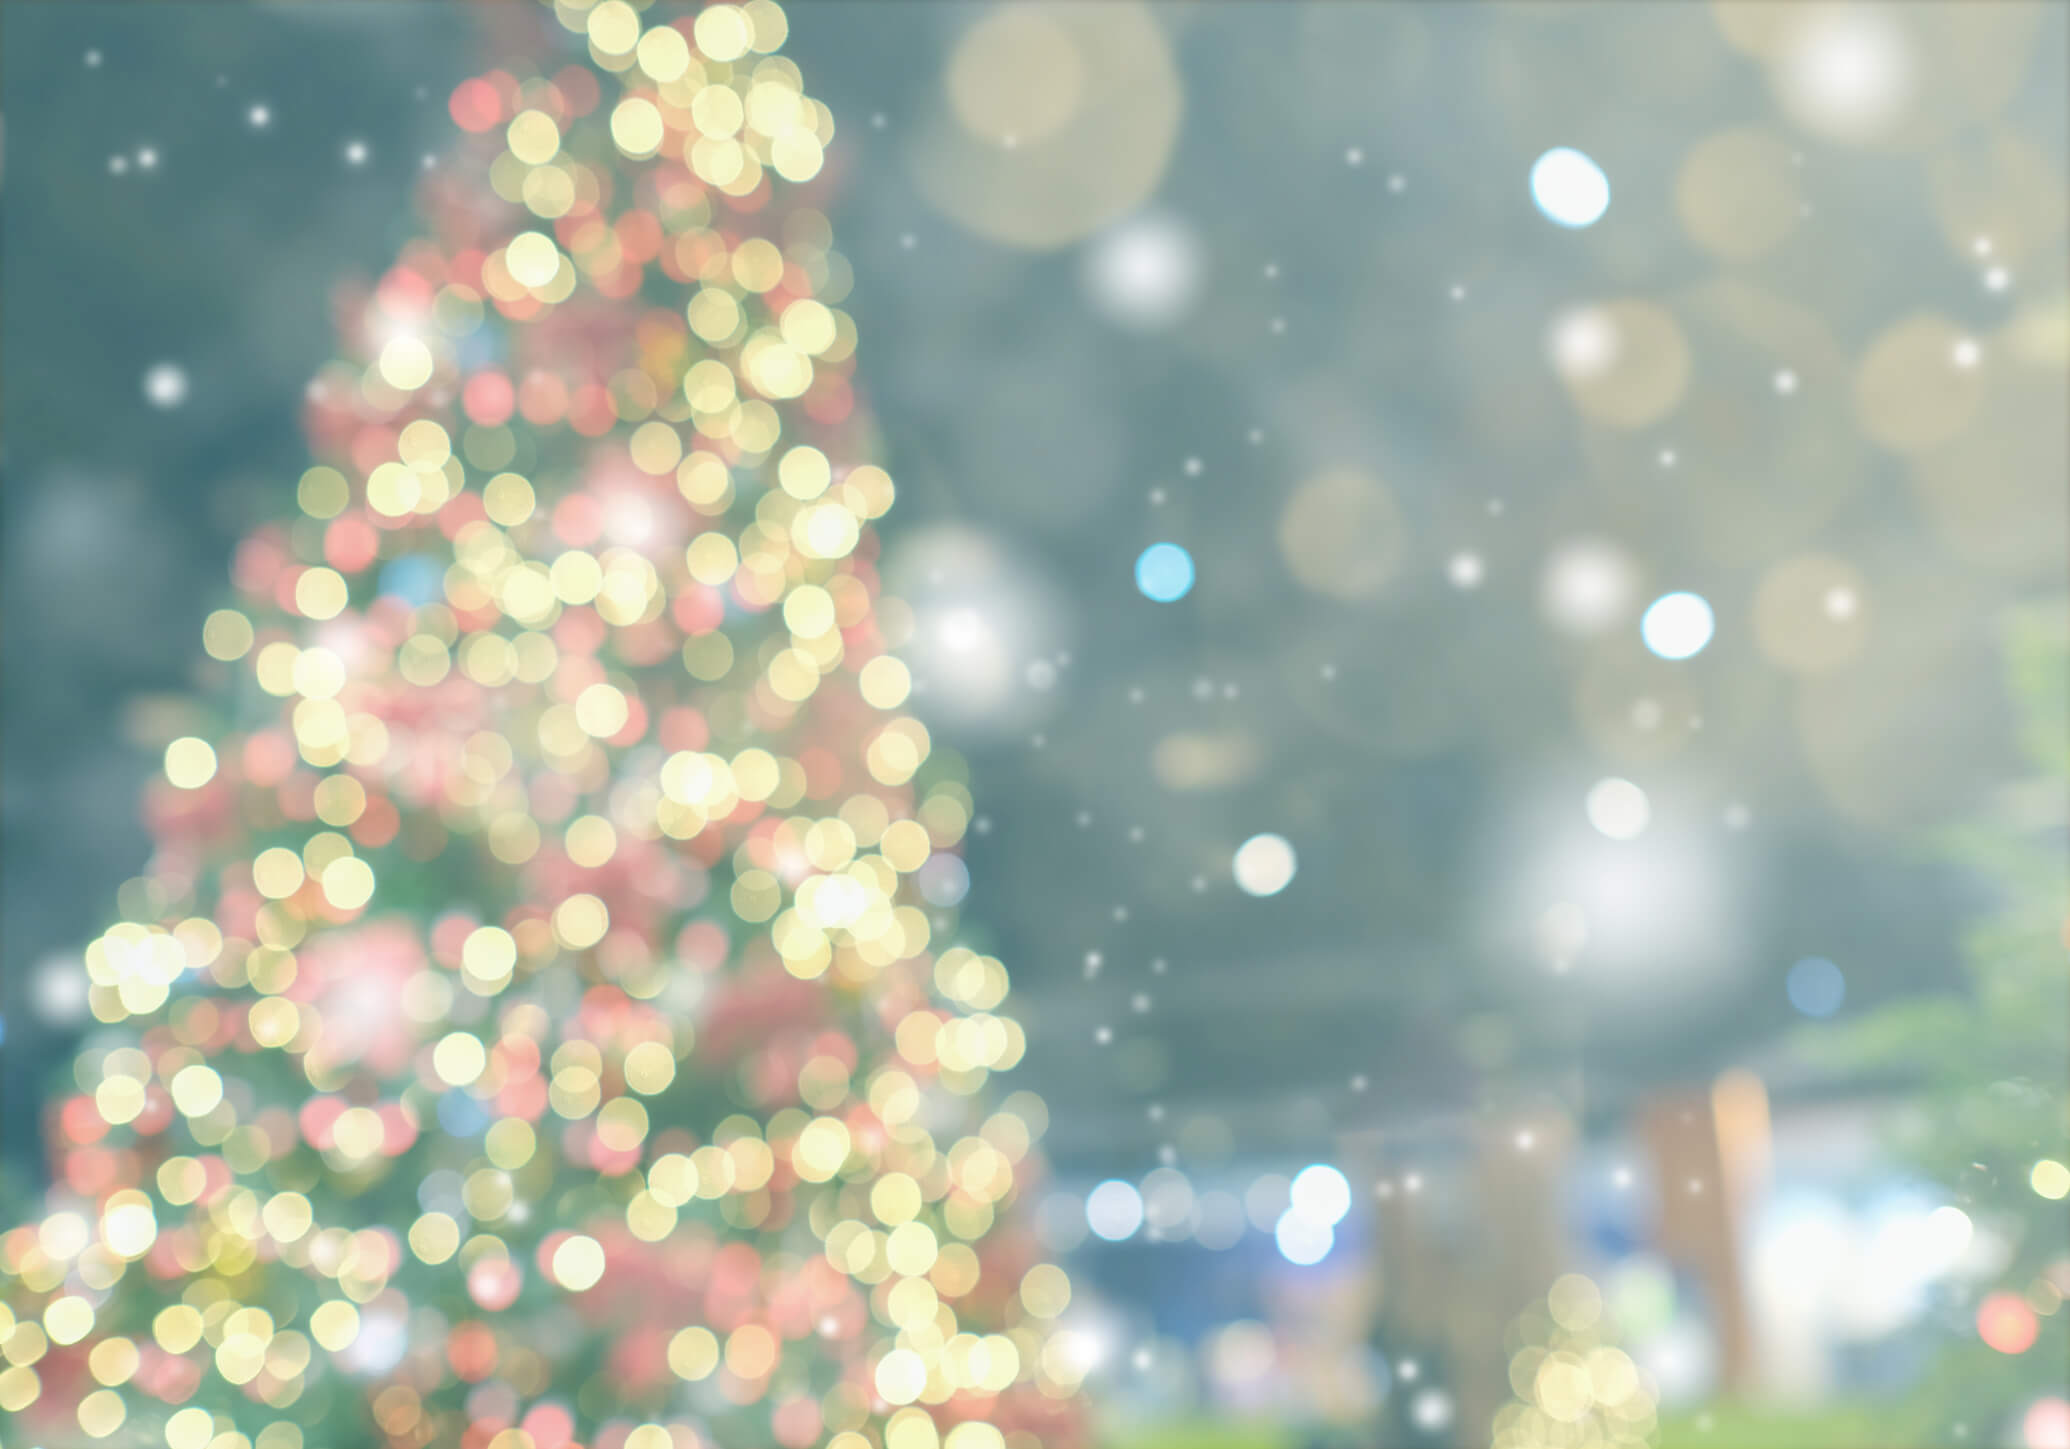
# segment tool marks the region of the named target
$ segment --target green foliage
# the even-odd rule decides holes
[[[1976,1295],[2004,1290],[2046,1305],[2052,1291],[2070,1287],[2070,1213],[2031,1190],[2030,1174],[2036,1159],[2070,1157],[2070,958],[2070,855],[2066,855],[2065,811],[2070,795],[2070,616],[2060,603],[2012,614],[2003,635],[2008,677],[2019,732],[2035,776],[2011,785],[1947,838],[1949,853],[1990,889],[1991,906],[1964,940],[1967,992],[1893,1002],[1851,1024],[1804,1034],[1807,1056],[1849,1074],[1884,1074],[1908,1083],[1914,1095],[1899,1145],[1904,1158],[1943,1186],[1980,1227],[2007,1236],[2012,1250],[1996,1281],[1973,1285]],[[1915,1437],[1965,1423],[1972,1433],[1993,1434],[2037,1395],[2063,1392],[2070,1311],[2042,1318],[2039,1340],[2022,1355],[2002,1355],[1982,1345],[1967,1324],[1975,1305],[1965,1302],[1948,1321],[1959,1325],[1938,1359],[1908,1390],[1904,1419]],[[1662,1444],[1827,1445],[1858,1442],[1806,1432],[1803,1438],[1700,1439],[1686,1424]]]
[[[1104,1449],[1294,1449],[1295,1442],[1285,1429],[1262,1423],[1207,1421],[1187,1421],[1149,1425],[1140,1424],[1116,1427],[1102,1437]]]
[[[1901,1440],[1892,1437],[1889,1412],[1865,1405],[1831,1405],[1812,1410],[1791,1412],[1725,1403],[1661,1419],[1657,1449],[1885,1449]]]

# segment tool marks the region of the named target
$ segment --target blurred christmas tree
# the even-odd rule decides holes
[[[1071,1288],[1006,1214],[1034,1175],[1042,1104],[1020,1093],[987,1110],[986,1080],[1022,1054],[1001,963],[953,940],[970,795],[905,703],[901,608],[877,597],[875,520],[894,495],[853,390],[847,268],[812,197],[834,122],[779,51],[787,20],[772,0],[645,16],[624,0],[561,0],[551,14],[486,6],[506,66],[460,84],[449,106],[466,139],[424,182],[426,234],[340,316],[344,355],[309,388],[299,517],[252,533],[233,562],[239,601],[207,618],[203,697],[147,802],[156,854],[86,958],[95,1031],[49,1121],[56,1185],[41,1220],[0,1236],[0,1397],[9,1443],[166,1445],[179,1449],[464,1445],[471,1449],[660,1449],[753,1444],[834,1449],[1054,1449],[1082,1442],[1072,1341],[1050,1329]]]
[[[1900,1138],[1909,1157],[1949,1191],[1980,1241],[1973,1262],[1984,1276],[1964,1281],[1946,1306],[1947,1343],[1898,1416],[1915,1441],[2070,1444],[2070,1313],[2062,1309],[2070,1288],[2070,1054],[2070,834],[2070,612],[2059,602],[2013,613],[2004,632],[2009,682],[2033,775],[1956,834],[1952,854],[1973,866],[1992,891],[1995,904],[1965,945],[1971,990],[1955,998],[1911,999],[1885,1006],[1813,1050],[1849,1070],[1904,1074],[1920,1084]]]

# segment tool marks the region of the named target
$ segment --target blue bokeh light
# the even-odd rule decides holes
[[[1194,562],[1186,549],[1174,543],[1160,542],[1146,548],[1135,563],[1136,586],[1148,598],[1157,602],[1173,602],[1185,596],[1192,588],[1195,578]]]
[[[1818,956],[1799,960],[1790,970],[1786,979],[1786,991],[1791,1004],[1804,1015],[1815,1018],[1830,1017],[1839,1009],[1845,999],[1845,980],[1840,968],[1830,960]]]
[[[422,554],[410,554],[393,559],[381,569],[377,591],[382,595],[397,597],[414,606],[420,607],[442,597],[444,570],[433,557]]]

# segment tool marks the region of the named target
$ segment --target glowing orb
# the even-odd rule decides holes
[[[1539,156],[1530,173],[1530,189],[1535,204],[1547,218],[1562,226],[1575,229],[1591,226],[1605,214],[1610,201],[1610,183],[1600,166],[1583,152],[1567,147],[1556,147]]]

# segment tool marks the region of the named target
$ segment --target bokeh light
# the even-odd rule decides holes
[[[1293,1179],[1290,1190],[1291,1210],[1332,1228],[1342,1220],[1350,1208],[1351,1187],[1342,1172],[1329,1164],[1314,1164],[1304,1169]]]
[[[2037,1195],[2052,1201],[2061,1200],[2070,1195],[2070,1165],[2052,1158],[2045,1158],[2036,1162],[2030,1172],[2030,1186]]]
[[[1897,126],[1914,94],[1916,64],[1908,38],[1884,6],[1821,3],[1798,7],[1786,22],[1770,69],[1773,88],[1786,114],[1805,129],[1828,139],[1857,143],[1877,138]]]
[[[1611,192],[1608,177],[1594,159],[1571,147],[1557,147],[1543,153],[1532,166],[1529,183],[1533,201],[1544,216],[1565,228],[1585,228],[1599,221],[1609,207]]]
[[[1275,1242],[1281,1255],[1289,1262],[1299,1266],[1311,1266],[1320,1262],[1330,1254],[1335,1243],[1335,1234],[1331,1226],[1297,1210],[1288,1210],[1279,1220],[1274,1229]]]
[[[1643,833],[1651,817],[1650,804],[1643,790],[1628,780],[1612,777],[1597,782],[1589,791],[1586,800],[1586,811],[1591,824],[1604,835],[1614,840],[1630,840]]]
[[[1793,1007],[1804,1015],[1815,1018],[1830,1017],[1839,1010],[1845,999],[1845,978],[1839,967],[1830,960],[1819,957],[1809,957],[1796,962],[1786,976],[1786,992]]]
[[[2035,1342],[2039,1333],[2039,1321],[2033,1310],[2021,1296],[2009,1292],[1997,1292],[1986,1296],[1979,1306],[1975,1316],[1977,1334],[1986,1345],[2000,1353],[2013,1356],[2025,1353]]]
[[[1144,1220],[1144,1203],[1136,1187],[1125,1181],[1112,1178],[1098,1185],[1088,1194],[1085,1205],[1086,1222],[1094,1234],[1110,1242],[1126,1240],[1137,1232]]]
[[[2039,1399],[2029,1406],[2021,1420],[2025,1449],[2070,1449],[2070,1399],[2055,1395]]]
[[[1282,891],[1291,883],[1296,871],[1296,856],[1292,845],[1281,835],[1266,833],[1250,837],[1236,851],[1233,858],[1233,873],[1237,884],[1247,894],[1259,897],[1274,895]]]
[[[1601,539],[1581,538],[1560,545],[1548,557],[1541,580],[1540,606],[1548,621],[1563,632],[1584,637],[1603,632],[1621,622],[1633,607],[1637,586],[1637,567],[1626,550]]]
[[[164,410],[177,408],[186,401],[189,389],[188,373],[178,363],[160,362],[150,367],[144,374],[142,386],[145,398],[154,407]]]
[[[1649,605],[1641,620],[1641,637],[1647,648],[1660,658],[1671,660],[1688,659],[1699,653],[1710,643],[1714,630],[1714,615],[1709,603],[1699,595],[1687,592],[1674,592],[1662,596]]]
[[[1096,236],[1087,245],[1082,273],[1084,284],[1096,311],[1107,320],[1131,330],[1156,331],[1177,325],[1189,314],[1200,292],[1204,269],[1203,247],[1196,231],[1175,216],[1157,211],[1128,219]]]
[[[1161,542],[1149,546],[1138,556],[1134,571],[1137,588],[1146,597],[1157,602],[1174,602],[1189,593],[1195,581],[1195,567],[1191,556],[1186,549],[1175,543]]]

